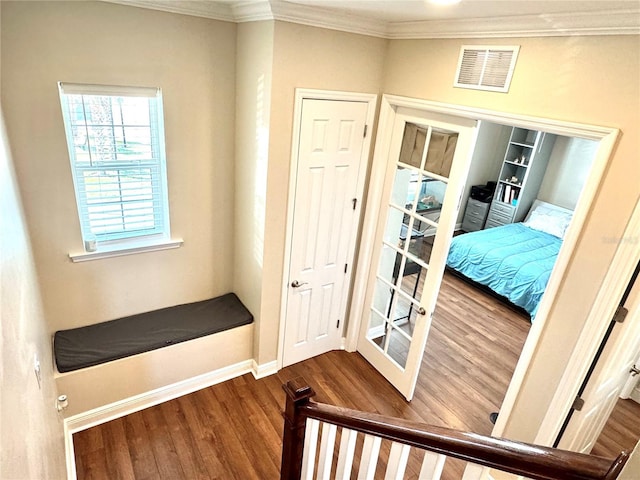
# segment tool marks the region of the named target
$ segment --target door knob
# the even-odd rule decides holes
[[[291,287],[296,288],[297,288],[303,285],[308,284],[308,282],[299,282],[298,280],[294,280],[291,284]]]

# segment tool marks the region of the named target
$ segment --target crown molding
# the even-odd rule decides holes
[[[320,8],[278,0],[271,0],[270,3],[273,16],[275,20],[300,24],[351,33],[387,38],[387,32],[388,22],[337,12],[334,10]]]
[[[640,35],[640,9],[627,9],[618,11],[536,15],[451,20],[412,22],[398,22],[389,24],[386,38],[393,39],[458,38],[538,37],[557,36],[594,35]]]
[[[270,2],[266,0],[248,0],[236,4],[231,8],[234,15],[234,20],[239,23],[268,20],[273,20],[272,8]]]
[[[212,19],[232,22],[236,21],[230,4],[221,2],[194,0],[182,0],[178,1],[174,0],[100,0],[104,2],[112,3],[149,9]]]
[[[238,23],[268,20],[275,20],[390,39],[478,38],[532,37],[592,35],[640,35],[640,8],[601,12],[551,14],[452,20],[439,20],[412,22],[387,22],[343,13],[337,14],[335,10],[324,9],[280,0],[248,0],[240,2],[230,2],[191,0],[101,0],[107,2]]]

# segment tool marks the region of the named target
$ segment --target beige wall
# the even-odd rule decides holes
[[[81,326],[161,307],[200,300],[232,290],[235,58],[235,24],[98,2],[8,2],[2,2],[2,54],[3,74],[2,95],[19,185],[23,191],[25,212],[33,244],[47,319],[51,330]],[[163,89],[169,194],[172,236],[185,239],[181,249],[119,257],[75,264],[66,255],[71,251],[83,251],[57,89],[57,81],[127,85],[157,86]]]
[[[555,142],[538,196],[541,200],[574,210],[577,204],[580,195],[590,173],[593,162],[599,142],[578,138],[571,138],[559,136]]]
[[[236,106],[235,204],[234,221],[235,243],[233,290],[253,314],[256,327],[262,323],[260,317],[262,300],[264,227],[266,206],[267,174],[271,101],[271,86],[273,63],[274,21],[239,24],[237,28],[237,51]],[[259,358],[259,329],[255,327],[254,358]]]
[[[568,268],[556,301],[506,431],[506,436],[532,442],[538,426],[558,382],[560,375],[602,280],[640,192],[640,73],[640,38],[636,36],[598,37],[594,36],[526,39],[490,40],[497,44],[518,44],[521,48],[510,92],[502,94],[452,88],[460,45],[474,43],[487,44],[486,40],[446,40],[392,41],[387,59],[383,88],[385,92],[455,104],[604,126],[621,128],[622,135],[606,172],[592,210]]]
[[[0,113],[0,351],[0,479],[66,479],[65,457],[62,420],[54,408],[57,393],[53,379],[50,342],[39,293],[31,249],[14,176],[14,171],[4,126],[4,121]],[[41,368],[42,384],[40,389],[34,371],[34,358],[39,358]]]
[[[295,88],[307,88],[372,93],[380,92],[387,40],[282,22],[275,22],[274,59],[267,195],[268,203],[266,208],[261,323],[259,330],[259,363],[276,360],[281,298],[281,280],[283,272],[288,191]]]

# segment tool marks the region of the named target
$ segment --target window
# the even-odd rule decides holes
[[[123,87],[59,83],[59,88],[82,235],[86,251],[94,251],[96,242],[100,249],[128,245],[133,240],[161,241],[170,237],[161,90],[156,88]]]

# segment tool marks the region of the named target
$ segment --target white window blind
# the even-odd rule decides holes
[[[169,237],[169,215],[168,208],[161,90],[153,88],[124,87],[59,83],[59,88],[83,240],[95,239],[99,244],[146,236]]]
[[[454,86],[458,87],[501,92],[507,92],[512,78],[519,49],[518,46],[467,46],[461,48]]]

